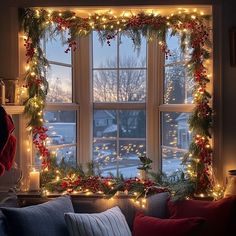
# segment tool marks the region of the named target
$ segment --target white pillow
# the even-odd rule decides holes
[[[131,236],[131,232],[127,223],[125,217],[118,206],[116,206],[105,211],[101,213],[86,214],[82,213],[65,213],[65,219],[70,236]]]

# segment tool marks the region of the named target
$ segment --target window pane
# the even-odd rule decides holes
[[[143,141],[120,141],[120,145],[119,154],[120,155],[119,162],[117,164],[119,168],[119,174],[121,174],[125,177],[128,178],[138,176],[138,170],[137,168],[141,163],[138,157],[146,154],[146,145],[145,140]]]
[[[180,38],[177,36],[170,36],[170,32],[169,32],[166,37],[166,43],[171,55],[166,58],[165,63],[168,64],[175,62],[182,61],[183,57],[182,56],[180,45]]]
[[[192,138],[189,129],[188,121],[190,113],[170,112],[162,112],[161,116],[162,120],[161,127],[161,131],[162,143],[161,141],[162,149],[162,168],[164,172],[168,172],[169,175],[172,172],[176,171],[177,168],[181,168],[181,162],[183,155],[187,152]]]
[[[165,174],[170,175],[174,173],[174,172],[179,170],[183,170],[183,166],[181,164],[184,156],[186,152],[183,152],[170,149],[166,148],[162,148],[162,170]]]
[[[52,64],[51,64],[47,71],[47,78],[49,85],[49,90],[47,96],[47,102],[63,103],[67,103],[72,102],[72,74],[71,69],[70,67],[60,66]]]
[[[120,137],[139,138],[145,138],[146,134],[146,114],[144,110],[130,110],[126,111],[120,111],[119,117],[120,121],[120,128],[119,126]]]
[[[98,34],[97,32],[93,32],[93,68],[117,68],[117,38],[110,40],[110,47],[105,41],[104,45],[101,45],[101,43],[99,40]]]
[[[122,68],[145,68],[146,66],[146,39],[142,37],[140,50],[134,48],[134,45],[131,39],[126,37],[127,36],[121,36],[119,48],[119,67]]]
[[[184,65],[180,63],[172,66],[166,66],[165,69],[164,90],[164,103],[167,104],[177,104],[192,103],[193,99],[192,93],[193,94],[194,83],[193,79],[189,76],[189,73]]]
[[[50,39],[46,41],[46,56],[49,61],[59,62],[69,64],[71,64],[71,52],[65,53],[66,47],[67,49],[67,44],[63,45],[63,44],[59,35],[54,38],[56,39]]]
[[[96,165],[97,163],[99,167],[102,172],[103,175],[109,175],[109,173],[116,175],[117,169],[117,154],[116,141],[108,140],[94,140],[93,149],[93,159]]]
[[[97,137],[101,138],[106,137],[116,137],[117,135],[117,120],[116,111],[112,110],[94,110],[93,125],[93,129],[94,137]]]
[[[166,42],[167,46],[170,51],[170,55],[166,58],[165,63],[166,65],[178,62],[186,62],[190,59],[190,55],[192,51],[192,49],[187,46],[186,46],[184,54],[182,51],[181,46],[181,41],[179,36],[177,35],[173,36],[169,36],[171,35],[170,30],[167,34],[166,38]],[[184,43],[189,43],[188,39],[187,37]]]
[[[146,154],[146,121],[146,115],[145,110],[94,110],[94,149],[93,158],[100,166],[103,175],[107,175],[110,172],[115,175],[119,175],[122,174],[126,177],[137,176],[137,167],[139,164],[139,160],[138,156]]]
[[[94,102],[116,102],[117,100],[117,71],[113,70],[95,70],[93,73],[93,90]]]
[[[119,101],[132,102],[144,102],[146,98],[146,70],[120,70],[119,87]]]
[[[59,164],[74,167],[76,167],[76,146],[70,146],[72,147],[58,148],[55,150],[51,152],[53,152],[55,153],[58,165]]]
[[[44,113],[45,125],[48,129],[47,135],[48,133],[47,145],[50,146],[60,145],[67,144],[75,144],[76,142],[76,112],[74,111],[47,111]]]

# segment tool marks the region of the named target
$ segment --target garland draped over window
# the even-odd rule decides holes
[[[211,95],[207,90],[207,85],[210,81],[208,77],[207,70],[205,63],[209,58],[211,44],[210,39],[211,30],[210,25],[210,17],[195,12],[193,13],[183,12],[180,14],[173,14],[170,16],[164,16],[142,12],[135,14],[116,16],[110,13],[100,14],[93,14],[88,17],[81,17],[70,11],[51,11],[43,9],[32,9],[30,8],[21,10],[21,26],[26,36],[25,41],[26,54],[28,66],[28,70],[25,76],[25,82],[29,92],[29,97],[25,102],[25,114],[30,118],[29,125],[32,130],[33,136],[33,142],[41,157],[42,163],[44,169],[50,169],[50,153],[44,144],[47,136],[43,121],[43,111],[48,88],[48,84],[44,75],[48,62],[41,48],[40,40],[49,32],[50,37],[69,31],[68,39],[62,38],[68,46],[65,52],[76,49],[76,38],[86,36],[94,30],[98,32],[101,43],[112,44],[112,39],[116,37],[118,33],[126,36],[132,40],[134,45],[138,49],[140,46],[142,36],[146,37],[148,41],[157,38],[162,49],[167,57],[170,53],[165,42],[166,33],[169,29],[172,35],[179,35],[181,42],[181,47],[184,53],[186,47],[192,48],[190,60],[186,64],[194,79],[195,84],[193,93],[195,107],[189,120],[189,124],[193,135],[193,140],[189,148],[189,153],[185,156],[186,170],[187,176],[185,180],[194,183],[194,193],[212,193],[214,184],[212,172],[212,149],[211,144],[212,110],[210,104]],[[65,178],[63,184],[67,188],[70,182],[73,188],[74,181],[66,181]],[[101,185],[108,181],[95,179]],[[109,191],[109,184],[104,184]]]

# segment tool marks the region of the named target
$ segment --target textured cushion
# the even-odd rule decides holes
[[[5,217],[1,211],[0,212],[0,236],[6,236],[7,234],[6,235],[5,219],[6,221]]]
[[[201,231],[201,235],[230,235],[229,231],[231,228],[231,223],[234,218],[235,220],[235,216],[236,206],[236,196],[227,198],[212,202],[207,201],[193,200],[186,200],[180,201],[175,203],[171,201],[168,202],[168,206],[170,214],[170,218],[194,217],[194,216],[203,217],[206,219],[206,223]]]
[[[73,198],[72,195],[74,209],[76,213],[99,213],[111,208],[115,206],[119,207],[126,218],[126,220],[131,230],[133,227],[133,222],[137,211],[140,210],[140,207],[128,198],[114,198],[113,200],[104,198],[88,197]],[[169,197],[169,194],[165,192],[166,193],[159,193],[148,197],[146,202],[146,206],[143,210],[145,215],[153,216],[160,218],[167,218],[168,214],[167,201]]]
[[[152,236],[189,236],[198,235],[198,233],[202,225],[205,221],[204,218],[197,217],[178,219],[161,219],[148,216],[144,216],[143,214],[137,214],[135,218],[134,223],[133,236],[145,236],[143,235]]]
[[[121,211],[119,207],[116,206],[101,213],[86,214],[68,213],[65,214],[65,218],[67,226],[71,236],[131,236],[131,233],[127,223],[124,216]]]
[[[6,217],[7,225],[8,232],[10,236],[65,236],[69,235],[64,218],[64,213],[69,212],[74,212],[73,208],[72,203],[69,196],[63,196],[42,204],[21,208],[1,208],[3,213]]]

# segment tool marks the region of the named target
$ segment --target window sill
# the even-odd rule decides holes
[[[14,105],[3,105],[3,107],[6,111],[8,114],[12,115],[23,114],[24,110],[24,106]]]

